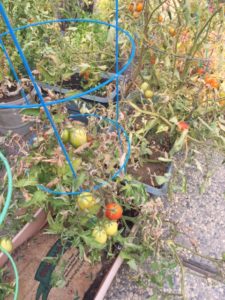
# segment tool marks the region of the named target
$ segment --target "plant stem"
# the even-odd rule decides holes
[[[146,9],[145,19],[144,24],[144,28],[143,33],[144,37],[142,40],[142,46],[140,52],[138,64],[133,76],[132,77],[132,81],[128,85],[125,91],[125,97],[127,96],[130,90],[133,85],[133,83],[137,78],[141,70],[143,62],[144,55],[146,50],[144,42],[144,40],[148,40],[148,36],[149,24],[154,14],[163,4],[167,2],[167,0],[165,0],[159,4],[150,14],[148,17],[148,12],[150,12]],[[147,2],[146,6],[149,5]]]
[[[188,54],[191,58],[193,58],[195,54],[199,47],[202,43],[196,44],[204,31],[208,25],[210,25],[211,22],[215,16],[221,9],[217,9],[207,21],[196,36],[194,40],[193,46],[191,48]],[[190,60],[191,59],[187,59],[185,65],[184,70],[181,79],[181,81],[184,81],[185,78],[189,68]],[[202,42],[205,40],[203,38]]]
[[[131,103],[127,103],[131,106],[136,110],[141,113],[149,115],[156,117],[158,117],[160,119],[170,127],[171,127],[174,125],[167,120],[167,119],[160,115],[160,114],[147,111],[145,111],[141,109],[136,105],[135,104],[130,102]]]
[[[184,267],[180,258],[176,251],[175,247],[175,243],[174,246],[168,243],[168,245],[172,252],[175,257],[175,258],[179,265],[181,270],[181,293],[183,297],[183,300],[187,300],[186,295],[185,297],[185,292],[184,275]]]

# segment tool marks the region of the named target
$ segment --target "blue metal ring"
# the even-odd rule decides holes
[[[127,152],[124,161],[122,165],[112,176],[108,181],[103,182],[100,184],[93,187],[94,192],[95,191],[108,184],[108,182],[113,180],[120,175],[121,172],[125,170],[127,164],[130,157],[131,151],[131,146],[129,137],[127,133],[123,127],[117,122],[114,120],[95,114],[74,114],[69,117],[72,118],[72,119],[79,116],[88,117],[95,117],[108,122],[110,124],[114,126],[116,130],[119,129],[123,134],[126,140],[127,144]],[[91,190],[82,190],[75,192],[66,192],[54,191],[42,185],[38,185],[38,188],[48,193],[55,195],[78,195],[82,193],[83,192],[91,192]]]
[[[118,72],[118,73],[110,77],[109,79],[95,87],[81,93],[77,94],[64,98],[49,102],[45,102],[46,106],[50,106],[58,104],[67,102],[81,97],[96,91],[107,85],[115,80],[122,74],[123,74],[128,67],[131,63],[134,58],[136,49],[135,43],[132,37],[129,32],[119,27],[118,29],[121,33],[125,34],[130,41],[131,45],[131,52],[130,56],[127,61],[127,62]],[[85,19],[60,19],[56,20],[51,20],[34,23],[25,25],[14,29],[14,31],[17,31],[25,29],[42,25],[57,23],[65,22],[92,23],[108,26],[113,28],[117,31],[117,27],[115,25],[105,22],[97,20]],[[14,105],[0,104],[0,108],[3,109],[16,109],[37,108],[42,107],[42,105],[40,104],[15,105]],[[0,37],[4,37],[10,33],[8,31],[1,34],[0,33]]]

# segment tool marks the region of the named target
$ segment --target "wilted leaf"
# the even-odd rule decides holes
[[[132,260],[128,260],[127,263],[131,269],[135,270],[136,272],[138,269],[138,267],[136,262],[133,258]]]
[[[167,183],[169,181],[169,177],[165,175],[166,176],[156,176],[155,179],[158,185],[161,185]]]
[[[160,124],[157,129],[156,133],[167,132],[168,132],[169,128],[169,127],[163,124]]]
[[[24,109],[19,112],[23,115],[34,116],[38,116],[40,112],[40,108],[31,108],[27,109]]]

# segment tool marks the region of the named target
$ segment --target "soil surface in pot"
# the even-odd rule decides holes
[[[84,91],[94,87],[102,83],[104,83],[107,79],[108,78],[103,78],[101,79],[97,82],[93,82],[93,86],[91,83],[91,78],[89,79],[84,79],[86,78],[79,75],[81,74],[78,73],[73,74],[70,79],[62,82],[62,84],[58,83],[57,84],[57,85],[67,89],[75,90],[79,91],[80,90]],[[115,89],[115,87],[113,83],[112,83],[93,93],[91,94],[100,97],[107,97],[108,94],[113,92]]]
[[[11,96],[3,95],[3,97],[0,97],[0,103],[7,103],[16,101],[24,97],[20,94],[22,93],[18,93],[17,95]],[[16,90],[9,90],[9,92],[13,92]]]
[[[158,160],[160,157],[164,157],[166,152],[167,154],[171,148],[170,138],[165,134],[160,134],[158,135],[148,135],[147,138],[150,144],[149,147],[153,154],[144,156],[143,155],[141,164],[137,167],[130,166],[128,165],[127,169],[127,173],[132,175],[133,177],[141,182],[154,187],[161,187],[157,183],[155,176],[164,176],[168,171],[168,167],[169,167],[168,163],[162,162]]]

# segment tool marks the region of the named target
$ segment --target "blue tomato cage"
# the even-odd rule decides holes
[[[8,31],[0,34],[0,46],[7,60],[16,81],[20,84],[20,80],[11,60],[2,38],[8,35],[10,36],[19,54],[22,63],[33,85],[35,91],[40,102],[35,104],[29,102],[24,90],[20,91],[24,99],[24,104],[22,105],[0,104],[0,109],[12,109],[43,108],[53,130],[58,143],[60,146],[75,179],[77,175],[64,145],[62,141],[56,125],[49,110],[49,106],[60,104],[74,100],[86,95],[94,92],[114,81],[116,82],[116,116],[115,120],[108,119],[95,114],[78,114],[70,117],[77,117],[77,116],[102,118],[112,126],[116,128],[118,134],[118,138],[120,141],[121,134],[124,136],[127,144],[125,158],[124,162],[109,180],[112,180],[119,176],[121,172],[125,170],[130,156],[130,143],[128,135],[121,125],[119,123],[119,114],[120,110],[119,103],[119,78],[127,69],[133,60],[135,55],[135,43],[129,32],[119,27],[119,1],[115,0],[115,25],[98,20],[86,19],[65,19],[51,20],[29,24],[17,28],[13,28],[5,11],[3,4],[0,2],[0,13]],[[109,78],[97,86],[85,91],[63,98],[53,101],[45,102],[42,93],[39,88],[36,80],[33,74],[19,42],[16,36],[16,32],[29,28],[56,23],[62,23],[62,22],[92,23],[106,26],[115,29],[116,34],[115,59],[116,73]],[[121,69],[119,69],[119,34],[122,33],[129,39],[131,46],[131,50],[130,55],[127,61]],[[49,193],[56,195],[77,195],[84,191],[81,188],[77,191],[66,192],[60,191],[55,191],[39,185],[39,188]],[[103,181],[101,184],[95,186],[93,189],[97,190],[108,183]]]

